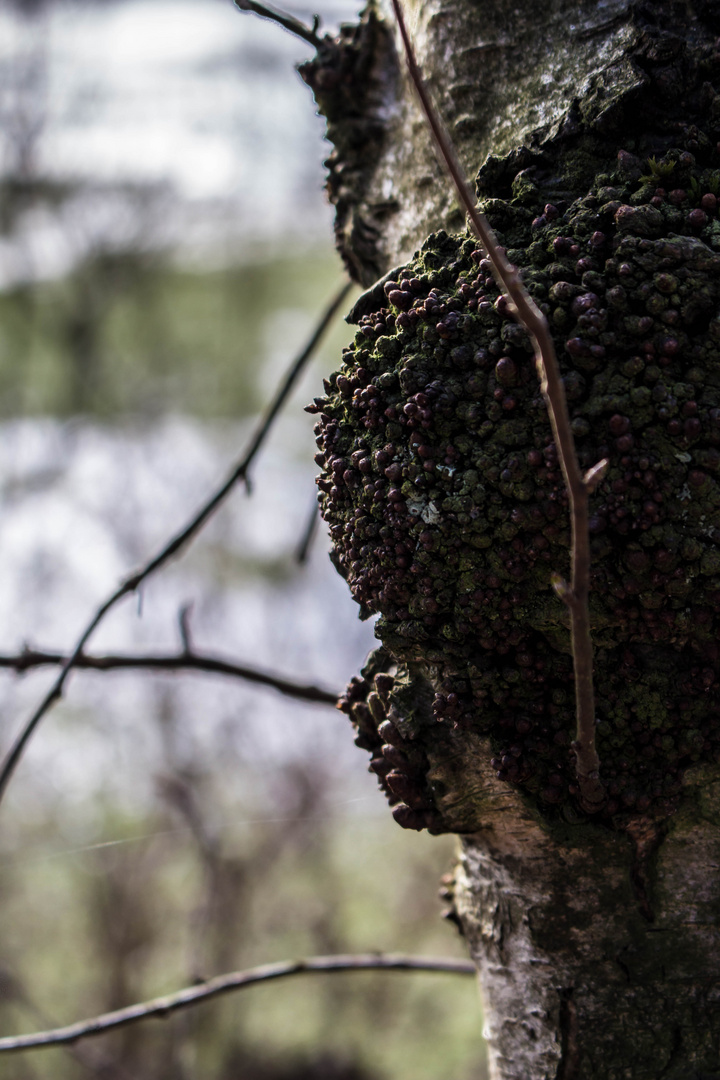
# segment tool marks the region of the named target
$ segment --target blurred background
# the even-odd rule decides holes
[[[0,653],[11,657],[27,646],[67,651],[94,609],[129,571],[146,561],[189,517],[237,459],[261,409],[343,278],[323,191],[323,125],[294,67],[310,50],[272,24],[237,12],[229,0],[0,0]],[[405,832],[395,825],[343,714],[215,675],[75,672],[63,701],[43,721],[0,810],[0,1029],[6,1035],[81,1019],[232,969],[314,953],[385,950],[464,956],[462,943],[439,915],[438,878],[453,864],[453,840]],[[444,975],[363,974],[292,979],[231,996],[162,1022],[150,1021],[96,1041],[0,1059],[0,1077],[138,1080],[483,1080],[480,1010],[474,981]],[[179,649],[178,614],[185,604],[195,647],[340,692],[374,643],[331,564],[323,528],[302,565],[295,556],[315,503],[312,420],[303,412],[351,334],[339,319],[252,471],[253,495],[239,489],[189,551],[108,616],[88,650],[140,653]],[[0,669],[0,749],[3,754],[54,676],[48,668],[21,676]],[[328,30],[358,13],[351,0],[326,0],[292,12],[307,21],[318,9]]]

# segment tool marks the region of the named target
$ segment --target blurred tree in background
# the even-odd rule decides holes
[[[230,4],[141,0],[102,4],[61,0],[5,3],[0,6],[0,450],[3,655],[16,657],[25,644],[66,650],[90,612],[128,570],[145,560],[194,510],[244,444],[252,423],[342,275],[321,190],[322,130],[291,67],[308,49],[238,15]],[[79,1019],[231,969],[302,954],[361,951],[463,952],[452,931],[441,924],[433,884],[449,864],[450,842],[404,837],[388,817],[340,713],[207,675],[79,673],[28,753],[2,807],[0,912],[5,930],[0,958],[0,1025],[5,1034]],[[367,973],[270,986],[85,1044],[0,1059],[0,1077],[321,1080],[484,1076],[475,987],[433,975],[395,976]],[[116,612],[93,644],[97,652],[177,651],[177,611],[190,601],[192,638],[207,651],[338,690],[372,644],[318,542],[303,566],[294,557],[314,501],[311,422],[302,412],[346,337],[338,328],[319,355],[254,470],[252,500],[239,492],[185,558],[143,588],[139,606]],[[45,670],[2,679],[3,743],[7,747],[52,676]],[[356,15],[340,7],[324,12],[329,20]]]
[[[346,707],[403,827],[464,834],[455,885],[455,912],[482,977],[491,1077],[506,1080],[648,1080],[719,1076],[720,1034],[714,989],[718,981],[718,780],[720,705],[717,691],[720,491],[717,480],[720,137],[718,11],[714,2],[510,3],[419,0],[406,6],[421,66],[476,189],[452,184],[453,154],[442,168],[396,55],[397,34],[372,10],[340,40],[316,39],[316,57],[302,70],[329,122],[329,190],[337,205],[336,239],[349,271],[369,289],[352,311],[360,330],[317,402],[321,503],[335,543],[335,561],[385,646],[348,690]],[[570,688],[584,656],[569,632],[587,589],[596,671],[584,728]],[[515,270],[502,264],[480,222],[469,239],[455,190],[473,213],[476,194]],[[571,548],[592,563],[592,572],[564,583]],[[575,510],[592,491],[590,523]],[[536,303],[519,295],[518,274]],[[594,490],[598,464],[608,477]]]
[[[381,610],[391,652],[350,689],[347,704],[391,796],[404,826],[465,835],[449,913],[462,928],[484,980],[492,1075],[501,1078],[709,1080],[717,1075],[717,903],[712,876],[717,860],[715,667],[717,647],[702,628],[715,617],[715,481],[699,468],[716,470],[714,377],[718,194],[717,17],[712,4],[556,3],[544,8],[444,1],[410,6],[421,61],[512,258],[527,266],[555,329],[569,396],[590,405],[574,415],[573,435],[600,439],[592,461],[606,455],[629,505],[653,491],[633,519],[610,498],[594,549],[611,584],[624,567],[650,574],[645,592],[623,576],[597,652],[603,799],[594,819],[578,797],[566,730],[569,671],[560,615],[547,616],[536,583],[504,600],[508,621],[533,605],[535,625],[477,640],[489,653],[457,689],[456,649],[420,647],[433,635],[387,604],[386,580],[371,594],[361,572],[383,545],[358,553],[331,470],[352,490],[354,473],[332,442],[350,395],[370,428],[396,426],[352,361],[318,401],[326,502],[343,569],[368,613]],[[166,540],[179,500],[197,499],[222,447],[238,437],[272,385],[307,318],[305,296],[335,265],[325,250],[295,247],[288,218],[314,225],[312,199],[271,184],[259,153],[261,128],[286,150],[272,117],[252,115],[246,178],[261,175],[235,236],[224,216],[211,244],[205,216],[212,183],[243,164],[221,160],[217,126],[193,119],[207,153],[179,155],[187,170],[168,188],[156,136],[111,160],[99,187],[43,165],[43,139],[62,163],[62,139],[51,137],[42,48],[23,53],[7,104],[16,148],[9,156],[6,235],[26,261],[6,275],[7,322],[18,333],[3,369],[10,404],[3,429],[9,498],[7,626],[34,618],[29,632],[67,635],[108,592],[107,582]],[[102,691],[75,690],[24,759],[6,805],[6,878],[8,1023],[55,1024],[58,1009],[91,1014],[227,968],[281,955],[432,944],[426,888],[449,849],[390,832],[359,805],[371,797],[345,751],[348,731],[308,707],[302,725],[268,697],[234,696],[163,677],[143,692],[104,675]],[[393,32],[372,7],[335,37],[296,23],[316,54],[300,69],[329,125],[328,191],[336,209],[335,243],[354,282],[369,289],[354,307],[369,365],[406,357],[395,340],[440,306],[443,320],[421,336],[440,371],[462,307],[503,327],[472,360],[498,356],[482,437],[505,448],[520,389],[516,360],[525,348],[490,277],[468,281],[475,248],[436,234],[405,285],[401,271],[431,231],[464,227],[399,65]],[[138,612],[113,613],[94,647],[201,647],[237,657],[336,688],[370,643],[351,613],[321,551],[299,570],[291,562],[308,513],[299,506],[312,441],[302,419],[288,416],[253,475],[255,499],[222,512],[183,565],[138,588]],[[203,1007],[166,1025],[118,1032],[100,1044],[69,1049],[52,1075],[244,1076],[484,1076],[477,1040],[478,1014],[464,987],[396,987],[357,976],[300,996],[290,986]],[[509,525],[490,554],[489,594],[536,556]],[[107,10],[131,12],[135,56],[152,0],[131,0]],[[502,459],[509,476],[483,458],[487,483],[512,486],[517,461]],[[457,378],[443,404],[474,433],[478,408],[455,411]],[[257,232],[262,209],[277,216],[277,249]],[[264,64],[226,55],[228,69],[250,63],[254,104]],[[462,611],[446,638],[475,649]],[[55,16],[43,4],[13,15],[19,26]],[[405,413],[432,427],[430,400],[413,399]],[[402,584],[409,548],[393,548],[393,585]],[[551,438],[544,417],[532,431],[536,456]],[[480,622],[491,607],[458,583]],[[684,696],[658,699],[672,669]],[[697,519],[688,476],[712,514]],[[680,439],[652,471],[658,440]],[[15,717],[25,689],[11,688],[6,715]],[[46,1060],[19,1059],[29,1075],[44,1075]],[[124,156],[146,167],[142,179],[122,171]],[[675,250],[683,286],[664,272]],[[551,451],[538,484],[555,484]],[[675,544],[675,517],[694,546]],[[556,526],[542,538],[567,553]],[[668,530],[652,533],[664,499]],[[679,380],[669,398],[660,367]],[[289,151],[278,176],[293,175]],[[46,858],[31,855],[51,835]],[[216,54],[205,76],[224,68]]]

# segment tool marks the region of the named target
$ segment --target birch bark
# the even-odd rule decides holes
[[[463,834],[454,890],[454,907],[480,974],[493,1080],[711,1080],[720,1075],[720,768],[695,760],[684,773],[683,788],[669,817],[635,813],[616,826],[567,813],[553,817],[522,790],[498,779],[488,763],[492,752],[481,740],[466,737],[448,755],[446,743],[429,767],[445,829]],[[563,180],[576,199],[587,192],[594,139],[615,141],[619,151],[642,130],[643,114],[655,125],[681,101],[685,123],[692,125],[694,107],[713,113],[719,67],[713,44],[720,22],[717,3],[550,0],[540,4],[526,0],[410,0],[407,15],[421,65],[469,175],[480,173],[479,186],[484,197],[506,196],[508,185],[533,154],[564,143],[585,148]],[[374,140],[372,160],[345,180],[336,165],[334,197],[346,199],[337,241],[356,277],[365,285],[410,258],[428,234],[439,229],[461,231],[465,226],[430,142],[398,56],[386,42],[369,77],[375,90],[367,96]],[[342,158],[343,117],[329,129]]]

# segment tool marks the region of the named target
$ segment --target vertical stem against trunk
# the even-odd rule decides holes
[[[608,460],[603,460],[583,475],[578,463],[564,388],[547,320],[523,285],[517,270],[507,259],[488,221],[477,209],[475,199],[446,128],[432,102],[419,70],[405,24],[400,0],[391,0],[403,42],[409,72],[443,164],[450,176],[475,234],[487,253],[499,286],[506,295],[510,309],[529,335],[534,347],[536,364],[568,495],[571,524],[571,581],[569,586],[559,575],[553,575],[553,587],[569,611],[572,653],[574,664],[577,730],[573,748],[576,755],[576,771],[581,805],[588,813],[599,811],[605,800],[605,791],[599,777],[599,759],[595,745],[595,719],[592,645],[589,610],[590,552],[588,521],[588,498],[607,470]]]

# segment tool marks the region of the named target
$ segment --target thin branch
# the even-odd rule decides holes
[[[192,1006],[216,996],[263,982],[300,974],[327,973],[368,970],[392,970],[476,975],[476,968],[471,961],[448,958],[423,958],[400,954],[353,954],[312,957],[295,961],[275,963],[219,976],[175,993],[121,1009],[64,1027],[27,1035],[0,1038],[0,1052],[10,1052],[72,1043],[82,1038],[100,1034],[150,1017],[164,1017],[174,1011]]]
[[[572,655],[574,663],[577,731],[573,746],[576,756],[576,770],[581,803],[586,812],[597,812],[605,802],[605,791],[599,777],[600,762],[595,745],[595,714],[593,680],[593,654],[589,615],[590,547],[588,520],[588,495],[599,482],[607,467],[606,461],[595,466],[587,475],[583,475],[578,463],[564,388],[547,320],[523,285],[517,269],[507,259],[489,223],[476,207],[476,201],[449,135],[430,97],[419,70],[405,24],[399,0],[392,1],[404,45],[409,72],[441,158],[453,182],[462,206],[470,219],[474,232],[490,259],[498,286],[507,298],[509,308],[533,341],[536,364],[568,495],[571,525],[571,581],[569,585],[557,578],[553,585],[569,611]]]
[[[94,1077],[102,1076],[108,1080],[134,1080],[134,1076],[128,1072],[108,1054],[106,1049],[96,1051],[88,1046],[65,1045],[64,1049],[69,1057],[73,1058]],[[14,973],[5,968],[0,975],[2,983],[2,995],[5,1003],[13,1002],[32,1014],[36,1021],[44,1026],[54,1023],[30,996],[19,977]]]
[[[306,563],[309,557],[311,547],[317,531],[320,518],[319,507],[316,500],[314,500],[311,512],[308,517],[307,522],[296,551],[295,558],[298,564],[302,565]]]
[[[206,654],[193,649],[174,654],[124,655],[120,654],[90,655],[82,652],[76,659],[74,665],[76,669],[102,671],[130,669],[177,671],[195,671],[240,678],[250,682],[271,687],[288,696],[305,701],[335,706],[340,695],[310,684],[302,684],[262,670],[239,664],[214,654]],[[19,654],[0,654],[0,669],[10,669],[20,673],[43,666],[66,664],[68,657],[61,653],[26,648]]]
[[[191,633],[190,620],[193,604],[190,602],[182,605],[178,614],[178,626],[184,655],[187,655],[193,652],[191,640]]]
[[[323,45],[323,40],[317,34],[320,24],[320,17],[315,14],[312,29],[293,16],[276,10],[256,0],[234,0],[235,6],[242,11],[249,11],[261,17],[275,22],[294,35],[304,40],[317,49]]]
[[[44,715],[61,696],[65,682],[71,670],[76,664],[92,634],[108,612],[124,597],[136,591],[145,580],[190,543],[240,480],[246,483],[249,468],[271,429],[273,423],[335,314],[352,287],[349,281],[340,289],[323,314],[305,347],[292,364],[252,437],[246,452],[221,486],[215,490],[189,522],[144,566],[124,580],[121,584],[98,608],[79,637],[72,652],[65,660],[54,682],[15,740],[0,769],[0,802],[4,796],[11,778],[31,737]]]

